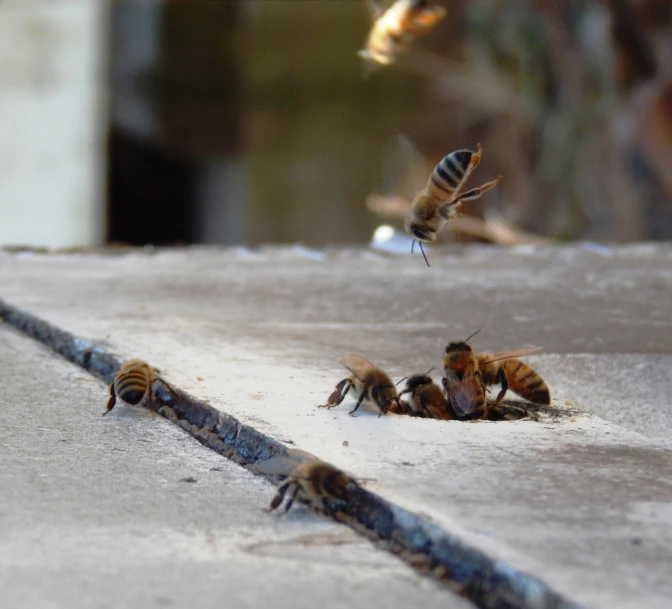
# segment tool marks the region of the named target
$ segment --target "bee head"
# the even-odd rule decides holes
[[[458,366],[465,365],[472,355],[472,349],[465,341],[458,341],[456,342],[452,342],[447,345],[444,352],[444,366]]]
[[[340,472],[328,476],[324,481],[324,490],[332,497],[345,501],[349,501],[349,494],[350,478],[345,473],[338,471]]]
[[[397,401],[397,394],[396,387],[392,385],[378,385],[372,389],[372,395],[373,399],[380,409],[381,413],[387,413],[393,403]]]
[[[421,374],[411,375],[407,380],[406,385],[405,392],[412,391],[422,386],[431,385],[433,381],[431,377],[428,374],[422,373]]]
[[[457,352],[461,351],[472,352],[472,348],[466,342],[462,341],[456,341],[448,344],[445,349],[444,353],[447,355],[453,352]]]
[[[450,342],[446,347],[444,352],[444,356],[448,356],[454,353],[456,357],[459,357],[459,352],[466,352],[471,353],[472,349],[468,343],[469,340],[479,333],[481,330],[481,328],[470,335],[466,340]]]
[[[416,239],[420,241],[427,242],[433,242],[436,238],[436,232],[429,229],[407,219],[405,223],[405,228],[407,232]]]

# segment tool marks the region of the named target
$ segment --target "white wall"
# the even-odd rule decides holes
[[[105,115],[105,67],[107,48],[108,0],[0,0],[0,245],[25,245],[59,247],[100,244],[103,240],[105,215],[104,203]]]

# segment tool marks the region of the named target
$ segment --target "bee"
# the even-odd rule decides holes
[[[436,241],[438,232],[443,228],[448,220],[457,215],[457,209],[463,201],[475,200],[494,187],[502,180],[501,176],[476,188],[459,194],[467,179],[480,162],[482,155],[482,147],[478,143],[476,152],[465,149],[452,152],[443,158],[434,169],[424,189],[417,194],[412,202],[410,214],[404,221],[405,230],[414,238],[411,251],[417,239],[426,263],[429,266],[422,244]]]
[[[154,380],[161,380],[174,395],[173,390],[164,380],[157,376],[158,371],[140,359],[132,359],[123,363],[110,386],[110,397],[108,401],[106,411],[100,416],[104,416],[112,410],[115,405],[117,397],[128,404],[135,405],[140,404],[149,399],[150,403],[154,398]]]
[[[359,395],[356,407],[348,413],[353,416],[365,399],[377,405],[380,410],[379,416],[387,412],[398,398],[396,388],[388,375],[362,356],[351,351],[341,358],[340,362],[351,374],[336,385],[335,389],[329,397],[327,403],[318,407],[332,408],[339,405],[353,386]]]
[[[366,43],[366,48],[358,52],[359,56],[373,64],[391,65],[399,54],[407,50],[416,38],[426,34],[434,28],[446,15],[446,9],[438,5],[430,5],[427,0],[396,0],[385,12],[376,1],[370,0],[369,4],[371,8],[374,21]]]
[[[529,366],[518,358],[539,351],[539,346],[494,354],[486,352],[474,353],[468,342],[478,331],[464,341],[452,342],[445,348],[443,362],[444,376],[443,383],[448,401],[458,418],[473,418],[473,413],[479,413],[483,419],[488,417],[488,407],[486,401],[486,387],[499,384],[501,388],[493,405],[497,405],[502,400],[508,389],[530,402],[546,405],[550,404],[550,391],[540,375]]]
[[[406,384],[403,390],[399,394],[398,398],[400,401],[402,395],[409,393],[410,397],[408,404],[412,415],[444,420],[450,420],[454,418],[441,388],[435,384],[428,372],[410,376],[406,379]]]
[[[357,483],[339,469],[327,463],[319,461],[298,464],[291,472],[288,477],[280,486],[268,509],[272,511],[279,507],[282,503],[288,490],[294,486],[293,492],[285,505],[285,513],[289,510],[296,499],[308,503],[315,501],[320,501],[324,508],[328,510],[327,500],[332,499],[344,501],[348,501],[350,488]]]

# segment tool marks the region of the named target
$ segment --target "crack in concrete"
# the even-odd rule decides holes
[[[352,489],[350,502],[327,501],[328,510],[313,509],[351,527],[384,549],[398,556],[413,567],[444,582],[449,588],[484,609],[580,609],[578,605],[560,595],[538,579],[491,557],[423,518],[389,502],[381,497],[362,488]],[[295,449],[289,449],[275,439],[173,387],[173,393],[157,379],[155,402],[145,406],[179,426],[205,446],[274,483],[278,482],[281,476],[264,470],[259,464],[284,461],[287,468],[315,458],[308,453]],[[107,383],[111,383],[121,363],[120,359],[87,341],[0,300],[0,318],[24,333],[41,342],[59,354]]]

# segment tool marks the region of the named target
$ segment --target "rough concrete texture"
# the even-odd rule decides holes
[[[248,607],[283,606],[371,607],[381,602],[391,606],[467,607],[471,605],[431,580],[417,575],[407,566],[344,527],[326,521],[300,508],[283,517],[263,511],[274,494],[274,487],[195,442],[192,438],[160,417],[142,409],[124,409],[108,420],[100,418],[101,385],[86,380],[78,369],[12,329],[0,325],[0,442],[3,466],[0,470],[0,607],[6,609],[24,607]]]
[[[271,248],[259,250],[182,250],[114,255],[0,255],[0,297],[81,336],[96,340],[123,356],[140,356],[160,368],[167,380],[269,434],[316,454],[369,481],[365,486],[421,514],[517,567],[533,573],[572,599],[593,607],[667,607],[672,601],[672,584],[668,576],[672,552],[671,410],[669,366],[672,361],[670,305],[672,247],[643,245],[599,250],[580,246],[523,248],[506,251],[486,247],[454,248],[425,268],[420,257],[401,259],[367,251],[341,250],[324,253],[296,248]],[[498,351],[531,344],[544,345],[544,353],[528,360],[546,379],[560,407],[566,399],[591,413],[531,421],[496,423],[436,422],[389,415],[379,419],[371,408],[355,418],[347,416],[350,399],[334,411],[316,410],[344,374],[336,361],[346,350],[357,350],[398,377],[439,364],[441,351],[449,340],[463,338],[480,327],[474,348]],[[108,418],[126,417],[130,408],[118,408]]]

